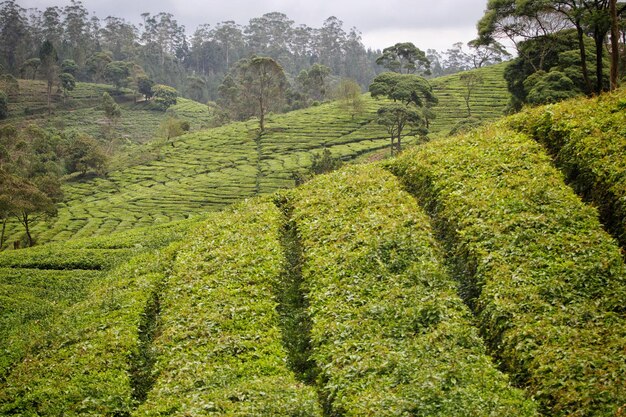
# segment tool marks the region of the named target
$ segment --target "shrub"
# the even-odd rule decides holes
[[[189,246],[178,253],[176,264],[161,298],[161,328],[154,344],[158,357],[155,368],[158,378],[146,401],[137,411],[137,415],[161,415],[165,414],[198,415],[213,413],[221,415],[278,416],[320,416],[315,393],[298,382],[286,366],[286,353],[281,344],[278,315],[272,289],[283,268],[283,254],[278,239],[281,217],[276,207],[268,203],[251,202],[226,212],[211,216],[189,239]]]
[[[595,210],[582,203],[551,165],[549,158],[533,140],[501,127],[484,129],[468,135],[430,143],[391,162],[389,166],[430,211],[444,240],[450,259],[454,265],[464,296],[473,309],[489,347],[518,384],[524,384],[541,404],[546,415],[557,416],[585,415],[614,416],[621,405],[626,403],[626,391],[623,386],[626,364],[623,348],[626,343],[625,301],[626,297],[626,274],[619,250],[598,222]]]
[[[412,197],[402,191],[398,181],[382,169],[374,166],[360,166],[317,178],[288,196],[302,248],[302,282],[312,324],[311,335],[312,355],[319,371],[318,381],[330,415],[355,416],[387,416],[418,415],[439,416],[536,415],[533,404],[525,400],[522,393],[508,385],[507,378],[498,371],[485,353],[483,344],[471,323],[471,315],[456,292],[455,282],[446,275],[427,218]]]

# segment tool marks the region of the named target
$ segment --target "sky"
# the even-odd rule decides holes
[[[171,12],[180,24],[184,24],[190,36],[199,24],[213,24],[227,20],[232,20],[244,26],[251,18],[275,11],[284,13],[297,24],[305,24],[312,27],[321,27],[326,17],[335,16],[344,22],[344,31],[354,27],[361,31],[364,45],[374,49],[381,49],[399,42],[412,42],[421,50],[434,49],[443,51],[451,47],[453,43],[461,41],[465,43],[476,37],[476,23],[482,16],[488,0],[312,0],[306,1],[272,0],[261,1],[253,0],[82,0],[85,7],[101,19],[110,16],[120,17],[137,24],[141,21],[141,13],[147,12],[154,14],[161,12]],[[21,7],[44,9],[50,6],[66,6],[70,0],[16,0]]]

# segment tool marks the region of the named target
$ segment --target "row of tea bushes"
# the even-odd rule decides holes
[[[174,270],[161,295],[160,330],[153,344],[157,357],[155,372],[158,377],[145,403],[140,406],[135,414],[145,416],[186,415],[263,416],[320,416],[316,394],[312,389],[297,382],[293,374],[287,367],[287,355],[281,343],[281,335],[273,290],[284,266],[284,257],[279,241],[281,214],[274,205],[266,202],[251,202],[211,217],[197,229],[187,246],[179,252]]]
[[[73,305],[84,300],[94,288],[98,288],[110,270],[140,253],[164,247],[172,242],[185,239],[189,229],[200,220],[188,220],[180,222],[157,226],[85,240],[74,240],[63,245],[53,244],[24,249],[0,252],[0,380],[4,379],[14,366],[36,348],[49,345],[50,334],[58,326],[60,317]]]
[[[564,182],[563,177],[553,166],[541,146],[531,139],[500,126],[488,128],[468,135],[434,142],[406,154],[388,165],[429,210],[445,243],[450,259],[455,262],[463,294],[474,309],[484,337],[504,368],[540,402],[547,416],[614,416],[626,402],[624,379],[626,372],[626,319],[626,273],[619,249],[612,238],[603,231],[594,209],[584,204]]]
[[[509,118],[508,124],[515,129],[529,134],[545,146],[554,157],[556,165],[563,170],[569,182],[584,198],[592,201],[598,208],[608,231],[619,240],[622,247],[626,247],[626,89],[618,92],[591,99],[576,99],[553,105],[527,110]]]
[[[167,251],[141,255],[113,271],[93,286],[92,291],[86,299],[74,305],[57,318],[58,322],[50,330],[44,345],[34,351],[16,366],[0,386],[0,415],[35,415],[48,416],[71,415],[128,415],[135,405],[137,396],[146,388],[143,380],[145,374],[149,374],[146,358],[149,354],[145,345],[142,333],[153,327],[155,298],[166,275],[174,252]]]
[[[302,285],[310,305],[312,357],[318,369],[318,382],[329,415],[348,416],[512,416],[536,416],[535,404],[520,391],[510,386],[507,377],[500,373],[487,355],[477,331],[471,324],[471,314],[457,294],[454,281],[447,276],[431,232],[429,220],[409,194],[401,190],[400,184],[390,173],[375,165],[347,169],[331,175],[319,177],[292,193],[286,194],[287,206],[291,204],[302,250]]]

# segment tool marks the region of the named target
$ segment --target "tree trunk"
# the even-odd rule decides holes
[[[618,86],[619,78],[619,33],[617,9],[616,4],[616,0],[610,0],[611,31],[611,61],[610,84],[611,90],[615,90]]]
[[[596,93],[601,94],[603,90],[603,62],[604,42],[605,34],[596,33],[594,36],[596,53],[596,75],[597,79],[596,86]]]
[[[48,82],[47,89],[47,102],[48,114],[50,117],[51,113],[51,101],[52,87],[52,83],[50,82]]]
[[[586,49],[584,41],[584,32],[582,27],[579,21],[577,21],[576,24],[578,39],[580,53],[581,63],[581,67],[584,81],[587,89],[586,94],[592,94],[593,89],[589,75],[586,58]]]
[[[8,219],[6,218],[3,219],[2,231],[0,234],[0,249],[1,251],[4,244],[6,226]]]
[[[262,133],[264,130],[264,117],[265,115],[264,102],[262,97],[259,98],[260,110],[260,129]]]
[[[24,213],[23,215],[22,222],[25,228],[25,229],[27,236],[28,242],[28,246],[31,247],[33,246],[33,240],[30,231],[29,227],[29,223],[28,214]]]

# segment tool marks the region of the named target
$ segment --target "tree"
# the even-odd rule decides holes
[[[28,246],[33,246],[34,242],[31,232],[31,227],[33,223],[42,218],[52,217],[57,215],[57,208],[54,200],[47,195],[34,184],[27,180],[14,178],[15,184],[12,195],[11,202],[11,211],[21,224],[24,226],[28,242]]]
[[[417,128],[425,125],[425,120],[415,106],[409,106],[399,103],[391,103],[380,107],[377,112],[377,123],[385,126],[390,135],[391,143],[390,150],[393,156],[394,151],[401,152],[401,139],[403,131],[407,127],[412,127]]]
[[[123,87],[124,87],[128,84],[131,73],[128,62],[116,61],[112,61],[105,66],[103,75],[104,75],[105,80],[111,82],[118,91]]]
[[[369,90],[373,98],[385,97],[395,102],[398,101],[408,106],[412,104],[416,106],[420,110],[425,122],[427,129],[434,114],[429,110],[439,102],[434,94],[431,86],[425,78],[411,74],[400,74],[391,72],[387,72],[378,75],[369,87]]]
[[[84,134],[80,134],[73,137],[69,142],[65,150],[65,166],[68,173],[79,172],[84,176],[88,170],[92,170],[99,174],[105,173],[107,163],[107,157],[99,142],[90,136]]]
[[[38,58],[30,58],[23,63],[20,69],[20,75],[24,78],[36,79],[38,74],[38,70],[41,65],[41,60]]]
[[[152,91],[155,103],[161,110],[165,111],[171,106],[177,103],[178,91],[172,87],[164,85],[158,84],[152,87]]]
[[[78,73],[79,69],[78,65],[73,60],[69,59],[65,59],[61,64],[61,72],[69,74],[75,77]]]
[[[102,107],[108,122],[109,129],[121,116],[121,109],[119,106],[108,93],[104,92],[102,98]]]
[[[110,53],[106,52],[97,52],[89,57],[86,62],[86,69],[88,73],[92,75],[92,80],[97,83],[105,81],[105,69],[109,63],[113,62],[113,60]]]
[[[143,76],[138,77],[137,83],[138,87],[138,92],[144,96],[147,101],[153,96],[153,91],[152,89],[155,83],[147,76],[143,74]]]
[[[29,37],[28,23],[26,16],[26,10],[18,5],[14,0],[8,0],[0,3],[0,59],[9,73],[16,74],[23,60],[23,56],[25,52],[30,51],[28,47]]]
[[[575,97],[580,94],[573,81],[565,74],[557,70],[554,70],[547,73],[543,71],[539,71],[533,74],[524,80],[524,86],[527,93],[527,103],[535,105],[553,103]]]
[[[617,0],[610,0],[609,5],[611,25],[611,59],[610,82],[610,86],[611,90],[615,90],[618,86],[619,80],[619,36],[620,38],[617,4]]]
[[[63,73],[59,75],[60,87],[62,88],[63,92],[63,96],[64,100],[69,96],[69,92],[70,92],[74,90],[76,85],[76,81],[73,75],[69,73]]]
[[[8,97],[4,91],[0,90],[0,120],[6,119],[7,118],[9,114],[8,107]]]
[[[331,69],[325,65],[317,64],[313,64],[308,70],[304,69],[301,71],[296,79],[301,91],[310,98],[314,100],[322,101],[326,98],[328,87],[328,77],[331,73]]]
[[[170,143],[173,148],[174,146],[174,141],[169,141],[175,138],[184,134],[190,130],[189,122],[179,119],[175,117],[170,116],[163,121],[160,125],[159,129],[160,135],[166,139],[166,141]]]
[[[392,46],[383,49],[383,55],[376,59],[376,63],[383,66],[392,72],[411,74],[430,75],[430,62],[423,51],[416,47],[413,43],[406,42],[404,43],[398,43]]]
[[[281,109],[284,101],[286,89],[288,85],[284,71],[281,65],[271,58],[255,56],[238,61],[233,73],[225,78],[220,90],[221,103],[227,108],[236,119],[243,119],[254,115],[258,117],[261,132],[265,130],[265,117],[268,112]]]
[[[373,98],[386,97],[394,102],[383,106],[377,112],[377,122],[386,127],[391,137],[391,152],[401,151],[401,139],[402,133],[406,127],[416,128],[421,134],[425,135],[429,126],[429,118],[434,117],[430,108],[438,102],[428,81],[422,77],[411,74],[402,74],[387,72],[377,76],[369,87],[370,92]],[[393,144],[397,139],[397,145]]]
[[[352,117],[362,112],[364,108],[364,104],[361,87],[356,81],[343,78],[335,88],[333,96],[340,101],[340,105],[345,109],[352,112]]]
[[[51,100],[53,85],[57,79],[58,67],[58,56],[56,50],[52,44],[47,39],[42,45],[39,51],[39,56],[41,63],[41,72],[47,83],[47,102],[48,114],[51,114]]]
[[[483,84],[484,82],[482,75],[476,72],[465,72],[460,75],[460,80],[465,88],[464,98],[468,112],[468,117],[471,117],[471,113],[470,102],[471,96],[475,90],[478,86]]]

